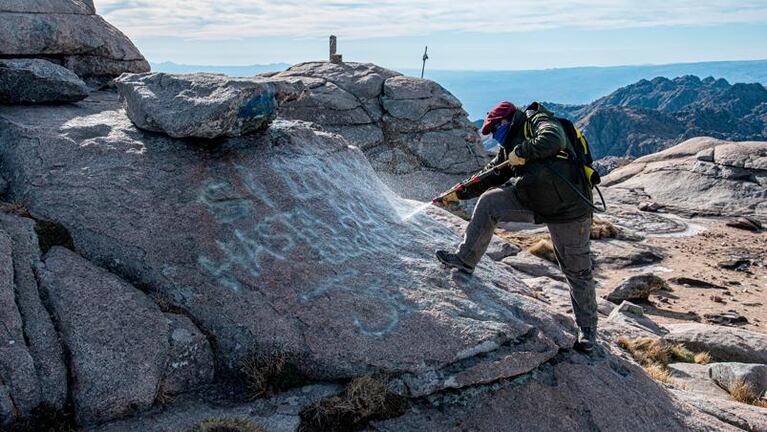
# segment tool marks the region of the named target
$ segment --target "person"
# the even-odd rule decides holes
[[[529,222],[546,224],[560,268],[568,280],[575,318],[579,329],[576,349],[590,353],[596,344],[597,320],[597,305],[590,253],[590,240],[592,220],[592,207],[583,197],[591,198],[591,186],[586,187],[587,181],[578,171],[584,168],[573,161],[572,155],[575,149],[560,121],[540,103],[533,103],[523,111],[509,102],[501,102],[488,113],[481,130],[486,135],[491,133],[501,146],[498,155],[486,168],[505,166],[488,180],[451,193],[444,201],[456,201],[480,196],[462,242],[454,253],[442,250],[436,252],[437,257],[444,265],[471,274],[485,252],[499,222]]]

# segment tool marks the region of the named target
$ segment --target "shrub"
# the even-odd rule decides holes
[[[241,370],[246,385],[247,395],[250,399],[256,399],[303,385],[307,380],[299,370],[295,356],[284,352],[274,352],[270,354],[255,354],[242,365]]]
[[[407,401],[404,397],[394,394],[384,381],[370,376],[365,376],[352,380],[340,395],[326,398],[302,410],[300,416],[302,421],[299,430],[303,432],[334,432],[358,430],[366,426],[371,421],[401,416],[407,408]]]
[[[767,408],[767,401],[761,399],[761,395],[756,391],[752,385],[742,380],[740,380],[734,384],[730,390],[730,395],[733,400],[743,403],[757,406]]]
[[[615,238],[618,236],[618,230],[613,224],[606,220],[594,217],[596,218],[593,218],[591,234],[591,239]]]

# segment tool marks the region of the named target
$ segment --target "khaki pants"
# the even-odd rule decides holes
[[[597,327],[597,305],[590,253],[590,240],[592,217],[588,216],[572,222],[547,224],[559,265],[569,284],[572,304],[576,321],[579,327]],[[468,265],[475,266],[486,251],[498,222],[534,222],[533,212],[523,206],[516,197],[513,185],[488,190],[480,198],[476,206],[471,220],[466,230],[465,236],[456,253]]]

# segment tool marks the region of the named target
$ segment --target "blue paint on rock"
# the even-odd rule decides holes
[[[264,92],[250,99],[245,105],[241,107],[238,114],[240,118],[251,119],[265,118],[273,115],[276,110],[276,101],[273,92]]]

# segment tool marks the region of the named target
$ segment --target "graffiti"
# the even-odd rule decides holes
[[[315,161],[273,158],[267,172],[257,172],[235,165],[228,180],[213,180],[203,185],[198,200],[218,224],[215,254],[198,256],[199,267],[224,286],[237,293],[272,271],[275,265],[300,265],[304,259],[320,270],[331,271],[357,259],[375,259],[406,247],[413,242],[412,233],[425,237],[440,236],[439,229],[414,218],[406,235],[392,228],[397,221],[391,210],[382,209],[381,197],[376,197],[366,188],[357,186],[355,161],[346,161],[335,166],[332,175]],[[309,302],[332,291],[344,292],[379,304],[383,321],[373,324],[352,313],[350,318],[359,331],[366,336],[381,337],[392,331],[408,308],[398,290],[405,284],[394,281],[407,278],[398,274],[384,273],[380,276],[362,275],[354,269],[346,269],[339,274],[322,279],[318,282],[306,281],[308,290],[299,294],[299,302]]]

